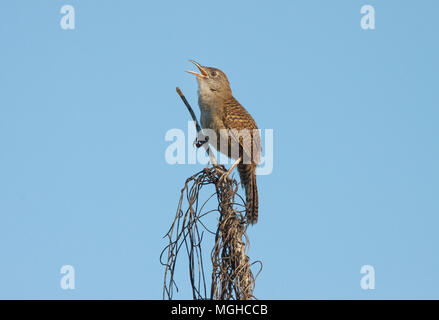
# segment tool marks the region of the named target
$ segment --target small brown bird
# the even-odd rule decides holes
[[[198,83],[198,102],[201,113],[200,121],[203,129],[211,129],[216,135],[216,141],[213,141],[209,135],[209,144],[213,144],[213,147],[236,161],[237,166],[241,181],[246,193],[246,202],[247,220],[252,224],[256,223],[258,219],[258,193],[256,179],[256,167],[260,160],[261,146],[260,134],[254,120],[242,105],[233,97],[229,82],[225,74],[217,68],[202,66],[195,61],[189,60],[197,66],[200,72],[186,71],[196,76]]]

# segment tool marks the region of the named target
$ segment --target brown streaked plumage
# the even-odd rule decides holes
[[[220,70],[216,68],[203,66],[191,60],[198,68],[201,72],[186,71],[192,74],[196,75],[199,87],[198,92],[199,97],[198,101],[201,112],[200,122],[203,129],[211,129],[218,139],[209,136],[209,141],[215,148],[229,157],[236,160],[240,157],[243,159],[239,162],[237,169],[240,175],[241,183],[245,190],[246,196],[246,202],[247,218],[249,222],[253,224],[257,222],[258,218],[258,193],[256,179],[256,167],[260,160],[261,144],[260,135],[256,124],[254,120],[244,107],[233,97],[229,82],[226,75]]]

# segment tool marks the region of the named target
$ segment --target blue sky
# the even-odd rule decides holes
[[[168,165],[163,154],[170,143],[163,138],[170,128],[186,129],[189,114],[174,91],[179,85],[196,110],[196,81],[183,70],[193,68],[187,59],[221,68],[228,75],[235,97],[250,111],[261,129],[274,129],[274,165],[272,174],[258,177],[260,201],[260,222],[249,230],[251,258],[263,260],[264,268],[257,282],[255,294],[259,299],[360,299],[439,298],[438,216],[439,164],[438,13],[438,1],[308,1],[173,1],[165,2],[129,1],[1,1],[0,5],[0,279],[0,298],[109,299],[161,299],[163,270],[158,257],[166,242],[163,238],[174,216],[184,179],[203,167],[199,165]],[[362,30],[360,9],[365,3],[375,6],[376,30]],[[60,8],[65,4],[73,5],[76,13],[76,30],[62,30]],[[375,290],[360,289],[360,267],[371,264],[375,270]],[[60,289],[60,267],[74,265],[76,290]],[[186,269],[181,269],[177,280],[182,290],[175,298],[190,298]]]

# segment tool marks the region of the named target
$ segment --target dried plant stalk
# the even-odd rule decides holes
[[[166,236],[169,242],[162,252],[160,259],[165,268],[163,291],[163,299],[173,299],[175,289],[179,291],[174,278],[178,258],[183,247],[188,259],[189,275],[193,299],[247,300],[255,299],[254,292],[256,278],[253,274],[251,268],[256,263],[260,265],[258,275],[262,268],[262,263],[258,261],[251,263],[247,253],[249,246],[249,239],[246,232],[248,224],[245,215],[245,201],[238,193],[238,183],[234,178],[220,179],[227,170],[222,166],[217,165],[215,160],[213,165],[202,170],[187,179],[181,193],[176,215]],[[209,295],[207,288],[209,284],[206,278],[206,268],[203,258],[202,245],[205,234],[211,235],[214,245],[211,254],[211,260],[212,268]],[[216,213],[218,214],[218,224],[213,228],[216,232],[211,231],[206,224],[207,216]],[[199,132],[200,128],[191,107],[177,87],[177,91],[191,113]],[[214,187],[214,192],[203,201],[202,191],[210,185]],[[207,203],[216,198],[217,202],[216,209],[207,211]],[[205,147],[209,155],[213,156],[209,148]]]

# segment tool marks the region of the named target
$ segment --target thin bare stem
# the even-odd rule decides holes
[[[262,271],[262,261],[251,262],[247,254],[249,247],[249,239],[246,232],[248,224],[245,214],[245,202],[243,198],[238,192],[238,182],[232,178],[224,179],[224,172],[231,173],[222,166],[218,166],[215,159],[213,166],[209,166],[198,172],[187,179],[181,191],[180,198],[175,216],[170,228],[166,235],[168,243],[160,255],[160,261],[165,267],[163,290],[163,299],[173,299],[175,289],[178,293],[178,288],[174,278],[177,264],[177,258],[185,251],[189,270],[189,278],[193,299],[203,299],[242,300],[255,299],[254,292],[256,278],[251,270],[254,265],[260,266],[257,275]],[[209,237],[214,247],[211,251],[211,275],[210,284],[206,277],[207,267],[203,259],[203,241],[209,241]],[[179,88],[176,89],[188,109],[195,123],[198,133],[201,129],[192,109]],[[213,214],[217,214],[217,223],[211,227],[212,221],[209,217]],[[214,187],[215,193],[202,193],[210,185]],[[206,152],[213,156],[207,143],[205,143]],[[206,291],[210,285],[210,294]]]
[[[179,87],[176,87],[176,90],[182,100],[187,108],[195,124],[197,132],[197,136],[199,136],[202,129],[191,106],[182,92]],[[210,158],[211,161],[214,166],[218,166],[218,163],[210,148],[208,143],[203,143],[202,145],[205,149]]]

